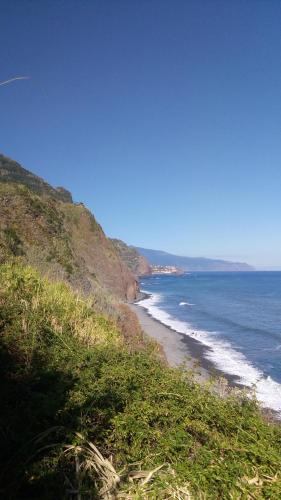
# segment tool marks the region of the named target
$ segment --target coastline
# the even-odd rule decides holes
[[[143,293],[134,303],[129,304],[130,307],[137,316],[144,332],[161,346],[169,366],[173,367],[177,367],[184,364],[187,370],[195,370],[196,375],[195,378],[198,382],[206,382],[212,378],[225,378],[230,386],[242,389],[246,387],[237,383],[238,377],[231,375],[216,368],[214,364],[206,359],[204,355],[208,349],[198,341],[173,329],[152,316],[145,307],[141,306],[140,303],[151,295]]]
[[[182,366],[188,370],[193,371],[195,381],[202,384],[206,384],[211,381],[211,389],[223,397],[228,394],[229,390],[236,389],[245,392],[250,398],[253,388],[241,383],[239,376],[227,372],[220,369],[211,361],[205,355],[210,351],[208,347],[190,336],[181,333],[152,315],[146,307],[141,305],[142,301],[154,296],[153,294],[145,292],[140,292],[138,299],[129,305],[132,310],[137,316],[144,333],[155,341],[160,347],[169,366],[174,367]],[[259,406],[261,412],[267,421],[280,425],[281,415],[280,410],[272,408],[272,406],[264,404],[260,401]]]

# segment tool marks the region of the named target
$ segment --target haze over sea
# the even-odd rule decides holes
[[[249,387],[256,386],[256,396],[263,406],[273,409],[281,414],[281,272],[242,272],[232,273],[222,272],[196,273],[192,272],[180,276],[166,275],[155,275],[142,279],[142,290],[152,295],[140,303],[154,317],[171,328],[200,342],[203,348],[203,356],[217,368],[227,374],[235,376],[235,382]]]

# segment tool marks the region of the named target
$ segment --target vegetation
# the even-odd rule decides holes
[[[1,414],[0,426],[2,442],[1,451],[1,498],[20,499],[48,499],[55,498],[88,499],[101,498],[166,499],[170,498],[219,499],[281,498],[280,458],[281,428],[264,420],[255,401],[248,399],[242,394],[230,393],[222,398],[194,382],[192,374],[165,367],[155,356],[153,348],[148,344],[146,349],[129,351],[122,335],[115,324],[93,310],[90,304],[64,284],[55,284],[39,277],[36,271],[16,263],[0,265],[0,376]]]
[[[22,242],[18,235],[16,231],[13,227],[9,227],[9,228],[4,229],[3,234],[6,241],[7,246],[12,255],[17,256],[23,255],[22,244]]]
[[[70,283],[73,287],[78,289],[86,295],[98,293],[103,289],[104,295],[109,294],[125,300],[129,293],[131,299],[135,298],[137,287],[135,279],[121,259],[113,244],[106,237],[102,229],[93,216],[82,204],[77,205],[60,201],[50,194],[54,188],[45,183],[46,192],[40,195],[31,188],[29,182],[33,175],[18,166],[16,172],[11,168],[1,169],[1,155],[0,158],[0,262],[5,262],[10,256],[21,256],[24,262],[36,268],[43,274],[47,274],[50,278]],[[26,184],[19,184],[20,180]]]
[[[127,245],[122,241],[117,239],[111,239],[112,242],[122,257],[122,258],[127,264],[130,270],[137,274],[138,270],[139,261],[139,257],[140,257],[138,253],[134,248]]]
[[[13,182],[19,184],[23,184],[29,187],[29,189],[36,193],[40,195],[46,195],[51,197],[57,200],[68,203],[72,203],[72,197],[70,193],[65,189],[61,187],[55,188],[51,187],[49,184],[39,177],[30,172],[25,169],[19,164],[13,160],[0,154],[0,183],[6,183]]]
[[[150,266],[146,258],[139,254],[137,250],[133,247],[128,245],[121,240],[117,239],[110,239],[119,255],[123,261],[128,267],[135,276],[148,275],[152,272],[151,271]]]

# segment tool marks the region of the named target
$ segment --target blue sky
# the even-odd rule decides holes
[[[63,185],[72,191],[75,200],[84,202],[94,213],[108,235],[121,238],[130,244],[164,250],[184,255],[216,257],[245,261],[260,266],[281,266],[281,57],[281,4],[279,0],[233,1],[141,0],[61,1],[1,0],[1,53],[0,80],[19,74],[28,75],[31,79],[0,87],[1,132],[0,151],[12,157],[54,185]]]

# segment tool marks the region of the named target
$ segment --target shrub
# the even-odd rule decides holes
[[[256,403],[241,395],[234,394],[221,398],[195,382],[191,374],[166,367],[147,349],[129,351],[115,324],[94,311],[87,302],[65,285],[50,283],[30,268],[14,264],[0,266],[0,378],[2,447],[1,452],[1,493],[3,498],[39,499],[62,498],[113,498],[114,493],[130,498],[225,498],[262,498],[279,499],[281,495],[280,472],[281,460],[280,455],[281,435],[280,426],[270,424],[263,419]],[[111,482],[116,491],[105,492],[106,481]],[[104,471],[107,466],[112,471],[106,480]],[[113,456],[112,470],[106,463]]]

